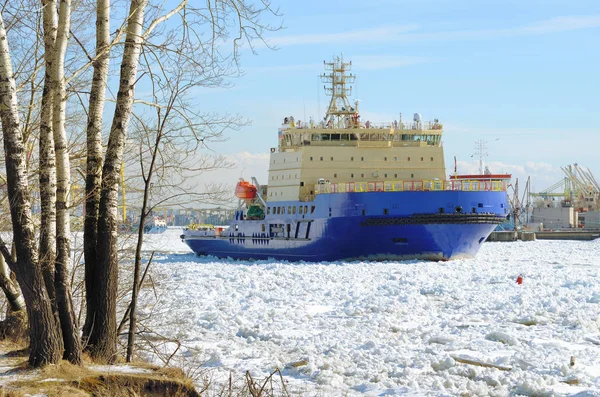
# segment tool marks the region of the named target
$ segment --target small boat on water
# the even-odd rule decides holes
[[[329,63],[325,63],[326,73],[322,75],[331,98],[325,118],[319,122],[296,121],[294,117],[285,117],[278,133],[278,146],[270,150],[268,185],[262,185],[255,179],[238,183],[234,192],[241,202],[227,228],[203,236],[192,230],[184,230],[181,238],[196,254],[238,259],[274,259],[291,261],[392,260],[416,259],[443,260],[474,256],[488,236],[508,215],[506,180],[500,177],[480,179],[458,178],[447,180],[442,142],[443,125],[436,118],[433,122],[424,121],[417,112],[411,121],[396,120],[380,123],[361,120],[357,101],[351,104],[348,98],[355,76],[349,73],[352,64],[338,57]]]

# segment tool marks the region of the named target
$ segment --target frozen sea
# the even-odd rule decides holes
[[[289,388],[302,391],[303,395],[436,396],[476,395],[481,396],[600,396],[600,241],[545,241],[484,244],[476,258],[443,262],[383,262],[281,263],[274,261],[245,262],[195,256],[178,238],[180,230],[170,229],[162,235],[148,235],[145,249],[158,249],[151,271],[156,288],[142,290],[141,316],[150,316],[149,325],[158,333],[179,340],[183,346],[176,352],[180,362],[196,363],[226,377],[230,372],[241,377],[247,370],[256,378],[264,378],[277,368],[281,369]],[[523,284],[515,283],[519,274],[523,274]]]

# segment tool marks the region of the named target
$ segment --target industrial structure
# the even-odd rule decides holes
[[[578,228],[593,229],[600,229],[600,186],[590,170],[575,164],[560,168],[566,176],[561,180],[540,192],[530,192],[529,196],[533,201],[530,223],[539,228],[550,229]]]

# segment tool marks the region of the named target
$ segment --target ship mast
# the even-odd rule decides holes
[[[479,173],[480,175],[484,175],[483,161],[484,156],[487,156],[486,149],[487,151],[487,143],[485,140],[481,139],[476,141],[476,145],[475,148],[476,148],[479,159]]]
[[[351,126],[357,125],[358,115],[358,101],[355,102],[354,106],[351,106],[348,97],[351,93],[352,87],[350,84],[354,83],[356,75],[345,73],[351,70],[352,62],[343,62],[343,55],[338,57],[334,57],[333,62],[323,62],[326,72],[320,76],[322,81],[327,84],[324,87],[326,93],[331,96],[330,102],[324,121],[325,128],[347,128]]]

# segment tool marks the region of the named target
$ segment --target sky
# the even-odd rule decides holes
[[[198,106],[204,109],[237,113],[251,120],[253,125],[230,133],[228,142],[210,148],[226,155],[237,163],[236,169],[220,172],[219,178],[235,180],[239,177],[267,179],[269,148],[277,145],[277,130],[284,116],[294,115],[296,119],[323,118],[328,100],[318,77],[323,71],[323,61],[341,54],[352,63],[353,73],[357,75],[351,98],[360,100],[362,120],[387,122],[397,119],[400,112],[406,120],[418,111],[426,121],[438,118],[444,125],[443,144],[448,175],[453,171],[453,156],[457,157],[458,173],[477,173],[479,158],[475,145],[479,139],[486,142],[483,160],[494,173],[507,172],[522,180],[531,175],[533,191],[544,189],[565,177],[560,168],[575,163],[590,169],[600,181],[600,121],[598,117],[600,104],[600,0],[490,0],[486,1],[450,0],[293,1],[273,0],[273,5],[279,6],[284,29],[265,34],[267,41],[275,50],[259,43],[254,54],[246,48],[241,54],[243,76],[234,80],[230,89],[204,89],[197,93]]]

